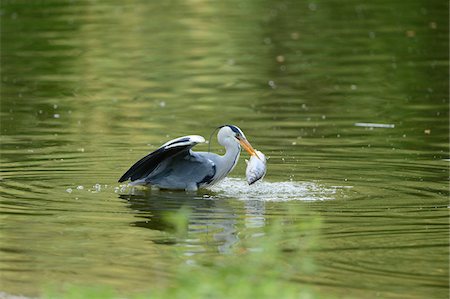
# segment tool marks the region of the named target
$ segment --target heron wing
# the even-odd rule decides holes
[[[177,138],[166,143],[156,150],[142,158],[127,170],[117,182],[123,182],[129,179],[132,181],[134,181],[145,177],[155,170],[159,164],[166,160],[183,152],[187,154],[192,147],[199,143],[205,142],[205,140],[202,136],[194,135],[191,135]]]

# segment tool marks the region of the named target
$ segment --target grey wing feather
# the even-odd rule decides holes
[[[132,181],[138,180],[144,178],[154,171],[160,164],[170,158],[178,155],[183,153],[187,153],[191,148],[197,144],[205,141],[202,136],[194,135],[182,137],[169,141],[153,152],[149,154],[142,158],[138,161],[127,171],[122,175],[118,182],[123,182],[129,179]]]

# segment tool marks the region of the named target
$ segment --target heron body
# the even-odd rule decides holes
[[[226,125],[221,127],[218,133],[218,140],[221,145],[225,147],[226,152],[223,156],[208,152],[195,152],[191,149],[199,143],[204,143],[205,139],[201,136],[197,135],[191,135],[177,138],[166,143],[156,150],[136,162],[118,181],[123,182],[129,179],[132,185],[150,185],[165,189],[173,189],[194,191],[198,189],[210,186],[220,181],[228,175],[236,165],[240,156],[241,146],[251,154],[253,155],[255,151],[245,137],[243,133],[238,127],[231,125]]]

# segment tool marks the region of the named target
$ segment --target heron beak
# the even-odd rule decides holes
[[[241,138],[237,138],[241,146],[252,156],[256,155],[259,158],[255,150],[249,142],[245,139]]]

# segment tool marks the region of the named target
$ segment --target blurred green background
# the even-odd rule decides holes
[[[231,297],[266,296],[336,298],[448,298],[449,233],[448,212],[449,144],[448,1],[312,1],[203,1],[0,1],[1,33],[1,128],[0,291],[10,294],[54,296],[131,296],[140,292],[158,297]],[[115,182],[132,163],[171,138],[194,133],[208,137],[214,128],[227,122],[241,127],[252,144],[269,157],[266,181],[249,188],[244,179],[245,164],[241,161],[228,179],[215,188],[194,194],[133,190]],[[213,140],[212,150],[220,153],[224,150]],[[199,145],[197,150],[207,150],[207,146]]]

